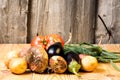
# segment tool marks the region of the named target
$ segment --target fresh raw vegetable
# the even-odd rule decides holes
[[[25,58],[29,55],[27,55],[30,48],[31,47],[26,47],[22,49],[21,50],[19,53],[19,57]]]
[[[34,72],[36,72],[41,73],[45,71],[48,65],[48,55],[44,48],[43,47],[35,46],[33,47],[31,47],[26,56],[28,56],[26,58],[28,62],[29,68]]]
[[[21,74],[25,72],[27,68],[27,61],[23,58],[12,58],[9,63],[9,68],[11,72],[17,74]]]
[[[76,45],[78,44],[66,44],[64,47],[64,52],[65,54],[70,51],[72,51],[78,54],[82,54],[80,53],[85,54],[86,54],[94,56],[99,56],[102,52],[102,48],[98,46],[95,46],[91,44],[86,43],[82,43],[80,44]]]
[[[28,46],[30,47],[25,47],[21,49],[19,53],[19,57],[24,58],[26,59],[27,63],[27,65],[28,65],[30,64],[28,63],[30,58],[31,58],[32,55],[30,53],[30,48],[32,47]],[[26,67],[28,68],[26,69],[29,69],[29,66]]]
[[[81,54],[79,54],[79,56],[81,60],[81,69],[85,71],[93,71],[95,69],[97,69],[95,68],[99,65],[98,64],[97,58],[96,58],[92,56]]]
[[[56,34],[48,34],[50,35],[42,36],[35,36],[31,42],[31,46],[40,46],[47,50],[49,46],[55,43],[56,42],[60,42],[64,48],[64,41],[61,37],[60,35]]]
[[[120,67],[118,66],[114,63],[112,62],[114,61],[110,60],[110,64],[118,71],[120,71]]]
[[[70,51],[72,51],[76,53],[77,54],[85,54],[93,56],[97,58],[98,62],[109,62],[110,64],[110,61],[115,62],[120,62],[120,55],[118,55],[113,52],[109,52],[105,50],[104,50],[100,47],[92,44],[86,43],[82,43],[77,45],[75,44],[66,44],[64,47],[64,54],[65,54]]]
[[[80,74],[78,73],[80,68],[81,68],[81,66],[77,61],[73,60],[69,63],[68,67],[68,71],[75,74],[76,76],[80,77]]]
[[[56,42],[60,42],[62,45],[63,48],[64,46],[64,41],[60,35],[56,34],[50,34],[48,35],[45,36],[46,43],[47,41],[46,49],[48,49],[48,47]]]
[[[65,54],[70,51],[72,51],[78,54],[85,54],[93,56],[97,58],[99,62],[110,62],[111,59],[113,62],[120,62],[120,56],[116,54],[112,53],[114,52],[109,52],[105,50],[104,51],[101,47],[92,45],[93,44],[84,43],[82,43],[78,45],[70,44],[68,44],[64,46],[64,52]]]
[[[7,67],[8,69],[9,62],[12,58],[19,57],[19,51],[14,50],[9,52],[5,55],[4,60],[5,60],[5,64]]]
[[[68,67],[68,71],[75,74],[75,75],[80,76],[79,73],[78,73],[81,67],[80,63],[80,59],[78,55],[78,54],[75,53],[71,51],[69,53],[68,51],[65,55],[65,58],[67,62]]]
[[[67,69],[67,63],[66,61],[63,57],[59,56],[55,56],[57,55],[53,56],[52,56],[49,61],[50,68],[51,68],[53,72],[58,73],[64,73]]]
[[[55,55],[58,55],[63,56],[64,55],[63,48],[60,42],[57,42],[55,43],[48,48],[47,51],[49,58]]]
[[[85,54],[79,54],[79,56],[80,60],[89,55]]]
[[[36,36],[32,39],[31,43],[31,46],[39,46],[45,48],[46,43],[47,44],[43,36]]]

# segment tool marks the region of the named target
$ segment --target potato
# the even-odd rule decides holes
[[[81,59],[81,62],[82,70],[87,71],[92,71],[98,66],[98,62],[96,58],[92,56],[87,56],[89,55],[85,56],[83,56],[85,57]]]
[[[4,59],[6,67],[8,68],[9,62],[12,58],[14,58],[19,57],[18,53],[19,55],[19,51],[14,50],[12,51],[11,51],[6,54]]]
[[[9,63],[9,68],[11,72],[17,74],[21,74],[25,72],[27,68],[27,61],[23,58],[12,58]]]

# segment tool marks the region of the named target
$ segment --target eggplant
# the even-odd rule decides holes
[[[57,42],[55,43],[48,48],[47,51],[49,58],[49,60],[52,56],[56,55],[63,56],[64,54],[62,44],[59,42]]]
[[[65,55],[65,58],[67,62],[68,67],[68,71],[75,74],[75,75],[80,76],[78,73],[80,69],[81,68],[79,55],[71,51],[69,53],[68,51]]]

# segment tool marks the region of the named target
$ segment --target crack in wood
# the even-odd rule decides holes
[[[107,26],[104,21],[100,15],[98,15],[99,18],[102,22],[109,36],[108,40],[110,43],[111,37],[113,40],[114,43],[114,38],[111,31]]]

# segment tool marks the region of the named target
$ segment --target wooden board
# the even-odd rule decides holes
[[[74,43],[78,43],[83,41],[92,42],[93,44],[94,40],[94,30],[95,14],[95,4],[96,0],[54,0],[34,0],[30,1],[30,6],[29,10],[30,12],[28,16],[29,16],[28,23],[28,42],[30,42],[34,36],[38,35],[36,34],[44,35],[52,33],[56,33],[61,35],[65,41],[68,39],[70,30],[71,29],[73,37],[71,42]]]
[[[31,12],[29,16],[31,16],[28,18],[30,18],[28,22],[29,24],[28,32],[29,30],[28,37],[28,42],[30,42],[34,36],[38,35],[36,34],[43,35],[49,34],[51,33],[55,33],[59,34],[63,37],[65,38],[63,39],[67,39],[69,34],[70,26],[73,26],[72,19],[73,13],[72,15],[72,10],[74,2],[74,0],[55,0],[57,1],[51,0],[34,0],[30,2],[30,7],[31,5],[30,10]]]
[[[98,0],[98,6],[97,4],[98,8],[98,11],[97,9],[98,13],[96,14],[100,15],[106,24],[108,29],[111,33],[112,36],[110,36],[109,35],[107,31],[102,22],[98,16],[96,18],[97,22],[95,34],[96,39],[96,43],[98,43],[100,39],[101,34],[103,37],[102,43],[119,43],[120,41],[120,37],[119,39],[120,33],[119,35],[120,31],[120,14],[119,16],[120,10],[120,1],[118,0]],[[110,37],[110,41],[109,38],[109,37]]]
[[[27,39],[26,41],[27,33],[27,20],[28,4],[28,0],[14,0],[16,1],[12,0],[0,0],[0,36],[1,34],[0,39],[0,43],[26,43]]]
[[[7,71],[4,65],[4,59],[5,53],[6,55],[9,51],[14,50],[20,51],[23,48],[29,47],[31,45],[27,44],[0,44],[0,80],[120,80],[120,72],[116,71],[110,64],[106,63],[107,64],[103,63],[99,63],[98,67],[92,72],[80,72],[81,76],[81,78],[79,78],[76,76],[72,74],[40,74],[29,72],[27,74],[27,72],[21,75],[17,75],[13,74],[8,70]],[[119,52],[120,52],[120,46],[119,44],[113,45],[115,44],[103,44],[105,45],[100,45],[105,49],[110,51]],[[119,66],[120,66],[120,63],[115,63]]]
[[[73,17],[74,23],[73,21],[74,25],[72,27],[73,34],[72,43],[77,43],[86,41],[85,42],[95,43],[94,42],[94,29],[95,23],[94,25],[95,21],[95,10],[96,6],[95,8],[96,4],[96,0],[73,0],[77,2],[76,3],[74,7],[75,7],[73,12],[76,14],[74,14],[75,16]]]

